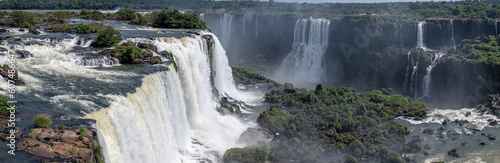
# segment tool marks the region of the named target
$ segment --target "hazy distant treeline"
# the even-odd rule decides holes
[[[348,3],[314,4],[306,3],[280,3],[272,1],[218,1],[196,0],[15,0],[5,0],[0,2],[0,9],[84,9],[114,9],[121,8],[144,9],[160,9],[166,7],[177,9],[190,9],[201,12],[231,12],[235,13],[242,12],[279,14],[291,14],[320,17],[326,17],[352,15],[388,15],[418,17],[451,17],[462,18],[485,19],[494,19],[500,17],[500,0],[448,2],[425,2],[403,3],[376,3],[372,4]]]

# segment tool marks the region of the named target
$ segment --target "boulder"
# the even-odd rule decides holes
[[[452,148],[450,151],[449,150],[447,154],[450,156],[458,158],[459,157],[458,150],[457,148]]]
[[[50,128],[35,128],[30,130],[30,133],[34,134],[36,138],[38,138],[40,140],[45,140],[45,141],[58,139],[59,137],[60,136],[56,133],[55,133],[54,129]]]
[[[7,31],[7,29],[0,28],[0,33],[8,32]]]
[[[156,51],[157,47],[155,45],[148,43],[138,43],[137,46],[142,49],[150,49],[154,51]]]
[[[238,143],[250,144],[253,143],[266,142],[274,138],[274,135],[269,130],[261,128],[248,128],[247,130],[242,133],[238,141]]]
[[[36,35],[39,35],[40,33],[37,29],[33,28],[31,28],[30,27],[29,32]]]
[[[26,30],[24,28],[20,28],[18,31],[20,32],[24,32]]]
[[[11,136],[10,129],[7,129],[2,132],[0,132],[0,136],[1,140],[6,141],[7,141],[7,137]],[[16,128],[11,128],[15,131],[14,135],[16,140],[17,139],[20,138],[23,133],[20,129],[19,127],[14,127]]]
[[[23,59],[31,57],[33,57],[33,53],[32,55],[29,51],[23,50],[17,50],[16,52],[18,60],[19,59]]]
[[[196,35],[200,35],[200,33],[195,31],[188,31],[185,33],[195,34]]]
[[[489,140],[496,140],[496,136],[486,133],[484,133],[480,134],[489,138]]]

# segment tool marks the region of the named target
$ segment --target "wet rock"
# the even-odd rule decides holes
[[[484,133],[480,134],[489,138],[489,140],[496,140],[496,136],[486,133]]]
[[[462,141],[461,146],[465,146],[469,143],[466,142],[463,142]]]
[[[266,142],[269,140],[273,139],[274,137],[273,133],[266,129],[260,128],[248,128],[247,130],[242,133],[238,141],[240,143],[249,143]]]
[[[152,64],[158,64],[162,63],[161,58],[157,57],[149,57],[145,58],[137,58],[132,61],[132,63],[137,64],[143,64],[147,63]]]
[[[480,143],[479,144],[479,145],[484,146],[487,144],[483,142],[482,142]]]
[[[39,35],[40,33],[37,29],[33,28],[31,28],[30,27],[29,32],[36,35]]]
[[[196,35],[200,35],[200,33],[195,31],[188,31],[185,33],[195,34]]]
[[[23,59],[31,57],[33,57],[33,53],[32,55],[29,51],[23,50],[17,50],[16,53],[18,59]]]
[[[1,140],[6,141],[11,140],[7,138],[9,137],[13,137],[12,136],[11,130],[12,131],[15,133],[13,134],[15,138],[16,139],[20,138],[23,133],[20,129],[19,127],[14,127],[16,128],[6,129],[1,132],[0,131],[0,136]]]
[[[425,151],[422,153],[426,156],[428,156],[430,154],[426,151]]]
[[[24,32],[26,30],[23,28],[21,28],[17,31]]]
[[[428,144],[426,144],[422,147],[427,150],[429,150],[433,148]]]
[[[8,32],[7,31],[7,29],[0,28],[0,33]]]
[[[158,53],[159,55],[164,57],[168,59],[172,59],[172,57],[171,57],[173,54],[167,51],[162,51]]]
[[[488,120],[489,124],[489,125],[494,126],[498,124],[499,123],[495,120],[491,119]]]
[[[126,42],[121,44],[123,46],[133,46],[134,43],[132,42]]]
[[[152,36],[148,36],[148,39],[153,40],[154,40],[156,39]]]
[[[156,52],[157,47],[155,45],[148,43],[138,43],[137,46],[142,49],[150,49]]]
[[[447,154],[450,156],[458,158],[459,157],[458,150],[457,148],[452,148],[450,151],[449,150]]]
[[[15,85],[22,85],[25,83],[20,80],[19,81],[18,75],[18,71],[13,70],[7,65],[2,65],[2,67],[0,69],[0,76],[6,79],[10,80],[12,81],[8,81]],[[8,72],[10,71],[11,73]],[[11,72],[14,71],[13,73]],[[0,131],[2,131],[1,129]]]
[[[422,147],[422,140],[421,138],[418,138],[414,139],[408,143],[408,144],[403,147],[403,151],[411,153],[415,153],[421,151]]]

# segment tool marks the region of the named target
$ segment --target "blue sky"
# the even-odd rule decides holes
[[[336,2],[345,3],[367,3],[386,2],[414,2],[417,0],[274,0],[277,2],[296,2],[301,3],[305,2],[310,3],[338,3]],[[420,2],[425,1],[433,1],[431,0],[419,0]],[[266,0],[259,0],[262,1],[268,1]],[[439,0],[433,0],[436,1],[441,1]],[[457,0],[453,0],[455,1]]]

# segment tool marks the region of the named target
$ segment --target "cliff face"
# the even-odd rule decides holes
[[[421,98],[429,105],[440,107],[459,107],[474,106],[480,103],[485,103],[488,93],[498,92],[500,84],[496,84],[499,77],[499,68],[478,64],[456,58],[455,53],[447,51],[452,45],[452,37],[457,45],[464,39],[470,39],[483,35],[496,35],[495,21],[473,20],[453,20],[453,25],[449,19],[426,19],[423,29],[423,42],[426,48],[437,50],[424,51],[416,48],[418,37],[418,20],[410,18],[399,18],[368,16],[347,16],[340,18],[331,18],[329,37],[329,44],[324,56],[322,65],[326,71],[323,82],[326,86],[347,86],[355,88],[359,91],[366,91],[390,87],[399,92],[413,98]],[[273,78],[273,70],[278,67],[291,50],[294,36],[294,25],[298,18],[290,15],[230,15],[232,23],[228,24],[229,14],[205,14],[205,20],[214,33],[222,37],[227,36],[227,40],[221,39],[227,52],[231,65],[239,67],[247,67]],[[435,54],[440,52],[445,54],[431,71],[429,85],[429,97],[423,97],[424,87],[424,78]]]

